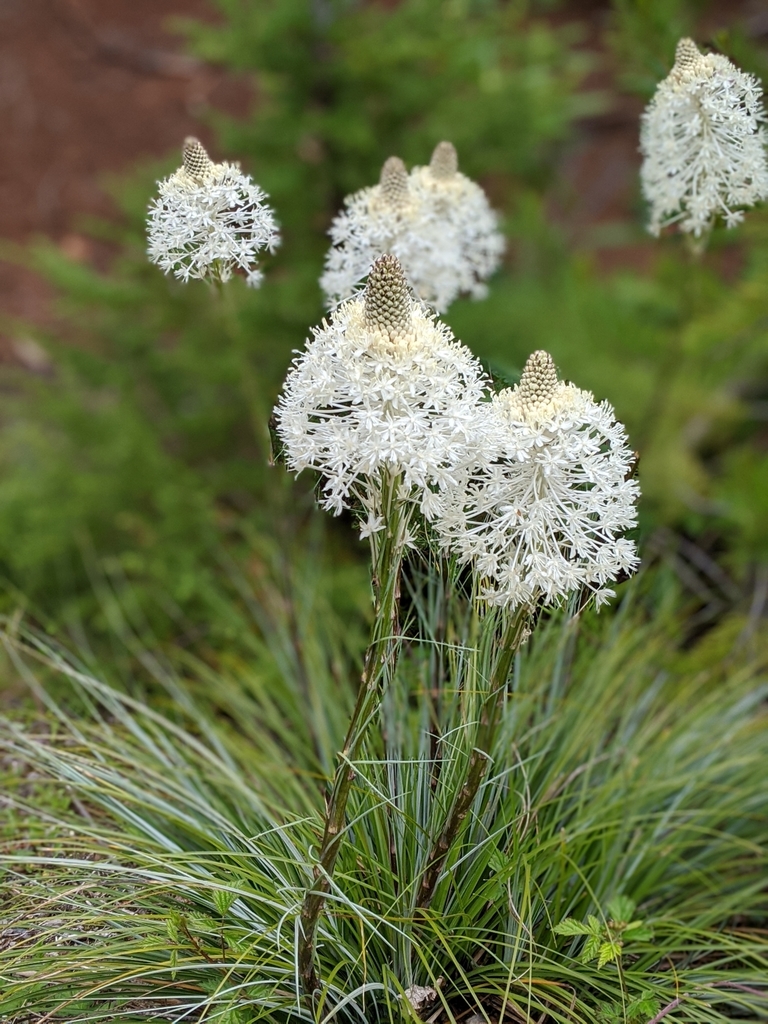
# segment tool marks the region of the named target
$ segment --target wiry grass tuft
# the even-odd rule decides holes
[[[768,691],[761,662],[672,651],[667,611],[650,623],[626,601],[620,613],[580,625],[559,616],[540,628],[515,662],[508,703],[483,784],[426,907],[417,907],[420,875],[453,800],[460,761],[469,757],[478,726],[472,686],[448,693],[440,686],[446,658],[461,664],[463,680],[480,679],[484,667],[469,624],[446,625],[440,593],[414,593],[412,606],[428,642],[408,644],[382,710],[382,739],[371,741],[357,769],[347,831],[319,933],[317,966],[324,985],[312,1010],[297,993],[297,915],[314,866],[321,818],[321,773],[344,725],[344,714],[328,716],[325,736],[303,757],[316,709],[304,701],[304,723],[290,727],[297,710],[295,657],[271,661],[270,685],[241,691],[234,725],[177,679],[186,711],[165,713],[101,683],[34,635],[6,638],[13,664],[36,687],[52,670],[69,681],[92,710],[86,720],[55,704],[55,724],[43,733],[4,722],[4,750],[70,798],[27,811],[47,825],[3,845],[4,896],[0,964],[0,1012],[10,1021],[87,1020],[388,1022],[416,1018],[405,993],[412,984],[432,988],[422,1013],[432,1021],[481,1019],[542,1024],[757,1021],[768,1019],[765,774],[768,722],[761,706]],[[312,650],[312,695],[326,707],[348,706],[347,685],[328,649],[339,625],[312,615],[302,625],[302,644]],[[623,941],[611,963],[585,958],[584,925]],[[627,907],[643,925],[622,931],[615,907]]]

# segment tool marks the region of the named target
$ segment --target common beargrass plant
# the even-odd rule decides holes
[[[268,640],[275,610],[258,612],[278,677],[235,698],[218,670],[187,661],[215,692],[204,697],[134,642],[134,654],[171,700],[163,706],[115,687],[12,618],[4,636],[10,666],[30,687],[55,727],[41,733],[6,722],[4,745],[16,762],[72,794],[72,811],[37,810],[49,831],[29,830],[3,856],[14,913],[5,930],[8,987],[0,1005],[14,1021],[45,1011],[42,1019],[299,1020],[507,1019],[570,1022],[726,1021],[735,1014],[767,1015],[764,879],[766,825],[758,783],[765,736],[763,662],[753,654],[754,609],[720,669],[672,671],[659,652],[669,606],[648,624],[628,599],[612,619],[580,638],[579,622],[607,603],[638,567],[636,455],[612,406],[560,377],[549,351],[534,350],[512,387],[491,375],[423,300],[454,275],[443,305],[462,291],[484,294],[477,256],[476,209],[486,211],[481,234],[497,256],[502,241],[482,190],[458,173],[454,146],[441,142],[429,167],[410,175],[392,158],[350,230],[369,260],[365,287],[331,309],[292,361],[270,423],[274,461],[314,475],[318,505],[350,516],[369,545],[372,609],[360,680],[351,687],[345,647],[319,606],[300,624],[288,606],[289,629]],[[260,253],[277,245],[277,225],[264,192],[234,164],[215,164],[197,139],[186,140],[182,167],[164,182],[150,212],[150,258],[180,278],[208,280],[211,301],[226,302],[233,274],[261,285]],[[762,128],[736,104],[715,110],[732,144],[728,165],[765,156]],[[690,73],[741,79],[730,61],[706,61],[683,39],[668,89],[679,92]],[[704,167],[711,137],[705,117],[691,114],[684,95],[688,163]],[[73,704],[46,685],[40,674],[69,681]],[[315,30],[335,20],[332,5],[313,9]],[[718,201],[741,207],[760,197],[730,191]],[[670,159],[667,185],[682,169]]]

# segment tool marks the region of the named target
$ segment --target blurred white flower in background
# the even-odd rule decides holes
[[[498,229],[498,220],[481,187],[459,172],[455,147],[444,141],[435,148],[429,167],[415,167],[409,174],[399,157],[390,157],[383,166],[379,184],[354,193],[345,200],[345,209],[336,217],[329,232],[332,240],[320,284],[331,307],[355,294],[375,258],[386,252],[397,256],[417,296],[442,312],[462,293],[478,298],[486,294],[485,282],[498,266],[506,244]]]
[[[639,487],[631,477],[634,460],[624,430],[607,401],[597,405],[590,393],[559,381],[551,355],[539,350],[528,359],[519,385],[499,393],[484,408],[484,420],[477,428],[484,438],[483,456],[463,479],[437,496],[432,511],[436,530],[444,549],[455,554],[461,562],[471,563],[481,583],[481,596],[491,604],[510,606],[556,603],[574,591],[591,590],[598,606],[614,594],[606,584],[634,570],[638,563],[634,543],[619,536],[635,525]]]
[[[273,251],[281,241],[273,211],[266,202],[266,194],[234,163],[213,163],[198,139],[189,138],[184,142],[182,167],[159,184],[159,196],[150,207],[148,217],[148,253],[150,260],[185,282],[195,278],[226,283],[235,272],[242,272],[249,286],[258,288],[263,276],[257,265],[257,256],[261,250]]]
[[[650,208],[650,231],[657,236],[664,226],[674,223],[697,238],[709,231],[718,215],[731,227],[743,220],[743,209],[768,197],[768,160],[766,154],[765,114],[760,83],[754,76],[741,71],[726,56],[701,53],[690,38],[679,40],[674,67],[661,83],[641,119],[642,189]]]
[[[363,295],[343,304],[317,330],[290,370],[275,411],[276,426],[288,467],[297,473],[311,467],[323,476],[321,504],[337,515],[344,507],[363,508],[369,517],[362,525],[363,536],[382,527],[378,498],[382,471],[400,475],[404,496],[420,503],[423,496],[454,482],[478,456],[478,408],[483,399],[487,381],[476,358],[453,337],[449,329],[411,297],[399,260],[390,254],[375,260]]]

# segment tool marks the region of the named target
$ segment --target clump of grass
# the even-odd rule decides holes
[[[492,763],[425,906],[419,906],[418,879],[445,820],[477,731],[472,694],[441,689],[446,661],[475,657],[462,622],[445,624],[445,604],[432,582],[427,594],[414,584],[412,607],[426,641],[408,643],[355,776],[339,858],[318,935],[317,962],[323,985],[312,1008],[301,1000],[297,964],[298,917],[314,869],[322,817],[322,773],[344,725],[340,714],[316,749],[308,749],[306,727],[273,729],[296,712],[295,659],[283,658],[268,687],[240,692],[237,722],[212,714],[192,683],[173,680],[185,708],[163,712],[98,680],[34,634],[7,636],[8,655],[42,697],[48,675],[64,677],[91,709],[86,718],[52,702],[58,724],[48,735],[3,722],[2,746],[71,800],[26,810],[48,825],[2,847],[5,896],[0,954],[0,1011],[11,1021],[46,1020],[395,1021],[417,1017],[413,985],[426,989],[419,1013],[438,1023],[480,1014],[486,1020],[567,1024],[676,1022],[694,1024],[768,1018],[765,870],[768,822],[764,813],[764,754],[768,737],[763,664],[671,651],[668,607],[648,621],[629,595],[616,617],[573,622],[557,614],[516,657],[511,692],[491,751]],[[350,700],[332,657],[313,661],[313,688],[326,707]],[[321,653],[338,625],[313,615],[301,640]],[[589,929],[614,945],[611,957],[589,955]]]

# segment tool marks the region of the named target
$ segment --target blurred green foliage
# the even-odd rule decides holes
[[[611,21],[606,34],[606,42],[617,60],[619,84],[625,89],[642,96],[644,100],[650,99],[658,82],[669,70],[677,42],[681,37],[691,36],[705,49],[714,49],[725,54],[743,69],[764,78],[768,67],[768,53],[756,46],[745,25],[726,4],[718,4],[710,0],[613,0]]]
[[[697,18],[709,5],[707,0],[613,0],[613,20],[608,32],[608,42],[618,58],[620,82],[624,87],[649,99],[652,95],[659,80],[666,76],[669,70],[677,41],[683,36],[695,36]]]
[[[549,348],[566,376],[614,403],[640,453],[643,528],[664,524],[702,537],[742,566],[768,555],[762,524],[768,503],[765,410],[768,393],[768,218],[751,212],[744,229],[714,238],[710,253],[696,264],[674,237],[656,243],[651,271],[600,273],[587,250],[575,251],[547,215],[547,191],[576,118],[598,111],[608,98],[583,86],[594,60],[583,47],[587,31],[567,5],[530,4],[517,0],[406,0],[395,6],[349,0],[217,0],[218,24],[182,24],[194,53],[248,75],[254,84],[254,113],[243,123],[215,115],[224,154],[240,160],[271,195],[285,238],[260,291],[251,294],[236,280],[220,297],[198,282],[184,287],[145,263],[143,216],[156,179],[178,162],[142,168],[115,188],[124,215],[118,224],[91,226],[118,254],[106,273],[73,262],[52,246],[40,245],[27,256],[58,287],[63,325],[43,338],[55,362],[49,378],[4,370],[3,428],[0,432],[0,563],[15,602],[21,590],[42,617],[99,626],[93,581],[104,573],[112,587],[127,583],[155,632],[183,636],[194,621],[215,634],[216,608],[231,582],[221,568],[222,544],[245,562],[257,535],[295,536],[313,517],[309,482],[293,485],[266,464],[265,420],[291,355],[322,315],[318,278],[327,241],[324,233],[346,193],[375,181],[383,159],[395,152],[411,163],[425,163],[434,144],[445,136],[456,142],[463,170],[481,180],[505,218],[510,256],[484,303],[458,302],[445,317],[463,341],[512,379],[532,349]],[[669,65],[677,33],[691,30],[703,8],[697,0],[616,0],[605,40],[621,62],[624,86],[646,94]],[[726,38],[757,66],[759,51],[734,29]],[[639,221],[622,238],[636,242],[643,237]]]

